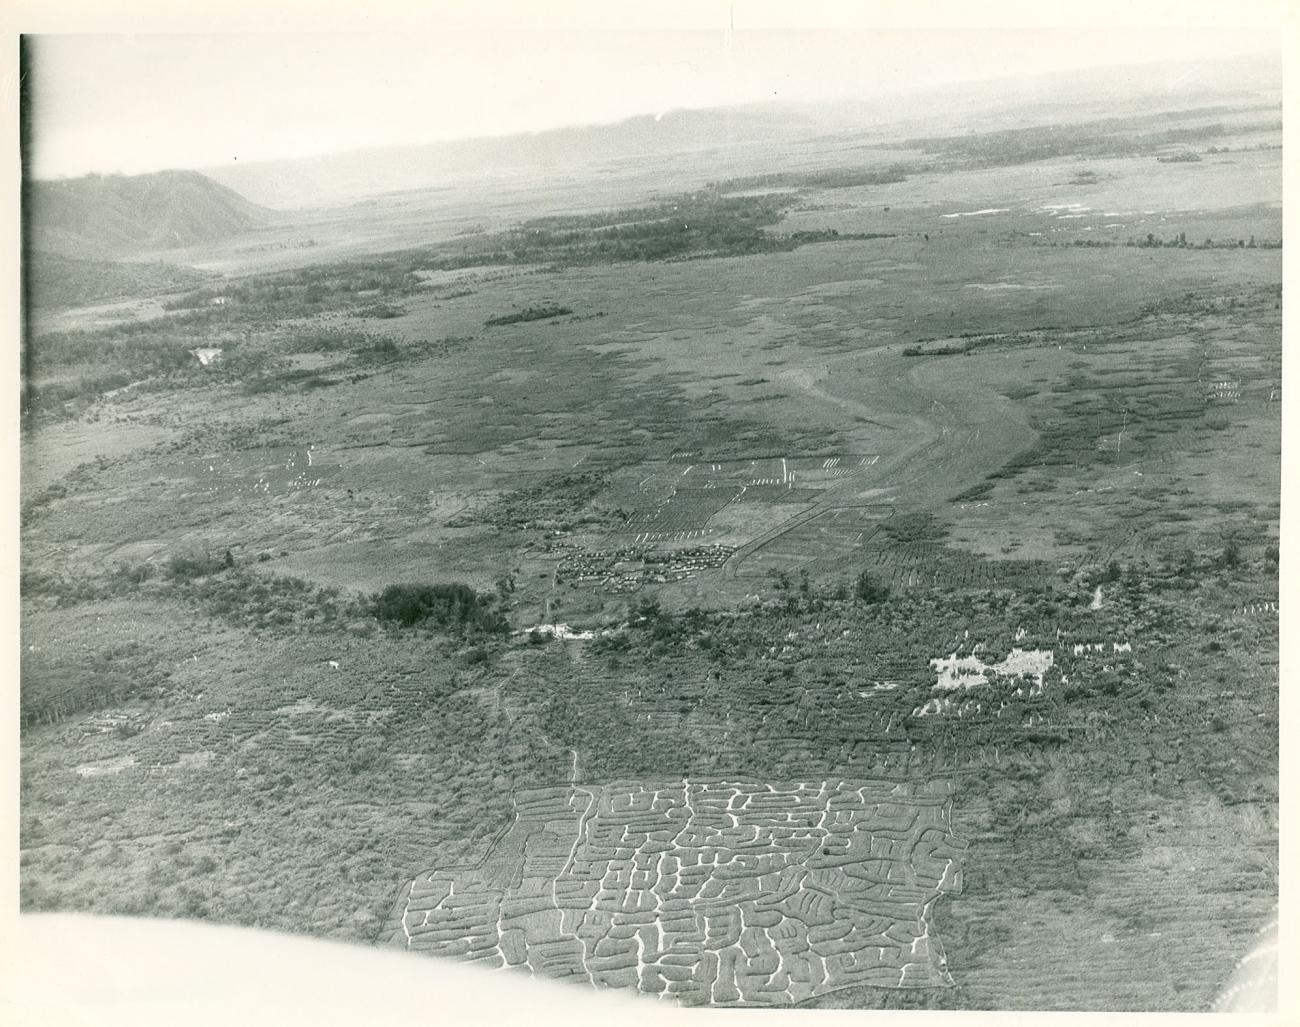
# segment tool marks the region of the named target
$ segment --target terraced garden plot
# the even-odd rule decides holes
[[[637,484],[631,502],[639,508],[616,535],[637,544],[661,542],[685,542],[703,538],[710,533],[709,521],[731,503],[768,504],[790,507],[812,503],[879,461],[877,453],[823,457],[761,457],[745,459],[702,460],[697,456],[677,457],[665,464],[657,465]]]
[[[805,568],[833,568],[862,550],[878,529],[881,522],[894,512],[890,505],[830,509],[795,523],[788,530],[773,535],[737,561],[736,573],[743,577],[763,577],[775,571],[790,572]]]
[[[880,457],[875,454],[844,454],[830,457],[769,457],[740,460],[703,461],[686,465],[678,480],[682,484],[694,485],[704,480],[714,484],[734,483],[750,487],[772,486],[799,487],[825,487],[873,465]]]
[[[635,533],[638,543],[672,540],[676,541],[699,537],[712,516],[740,495],[740,489],[733,487],[704,487],[700,488],[676,488],[668,498],[658,505],[635,514],[622,529],[624,533]]]
[[[685,488],[740,486],[750,489],[767,487],[824,489],[876,464],[880,458],[878,454],[842,454],[831,456],[785,456],[711,460],[697,456],[678,458],[658,467],[639,484],[642,489]]]
[[[515,794],[515,820],[478,865],[436,868],[404,886],[382,935],[387,942],[415,950],[585,981],[594,987],[632,988],[694,1004],[785,1006],[843,987],[870,985],[895,989],[952,985],[932,919],[935,903],[945,894],[960,892],[963,844],[949,832],[950,790],[946,781],[823,780],[819,782],[685,781],[523,789]]]
[[[990,560],[936,543],[923,541],[898,543],[875,538],[867,543],[860,557],[866,570],[881,581],[896,587],[923,587],[952,586],[989,588],[1022,585],[1039,585],[1051,579],[1056,568],[1048,562],[1036,560]]]

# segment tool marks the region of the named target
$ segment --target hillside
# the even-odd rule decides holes
[[[166,171],[135,176],[90,175],[75,179],[30,182],[26,194],[29,248],[80,257],[113,257],[215,241],[259,226],[267,221],[269,213],[230,189],[195,171]]]
[[[49,251],[33,250],[24,257],[24,270],[30,309],[45,312],[105,302],[127,297],[137,298],[203,286],[212,276],[190,267],[157,261],[112,261],[76,258]]]

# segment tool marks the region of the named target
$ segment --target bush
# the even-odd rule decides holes
[[[531,321],[547,319],[572,313],[572,309],[567,307],[555,305],[545,305],[536,307],[529,307],[511,314],[494,316],[485,321],[485,326],[492,327]]]
[[[995,483],[991,481],[986,481],[975,485],[952,497],[951,502],[956,503],[975,501],[987,496],[995,489]]]
[[[900,543],[930,541],[939,541],[947,535],[947,528],[936,521],[929,513],[918,512],[894,516],[882,522],[881,529],[895,541]]]
[[[1241,555],[1239,543],[1234,539],[1228,539],[1220,555],[1215,562],[1219,568],[1235,568],[1241,564]]]
[[[458,631],[480,631],[499,634],[505,632],[508,626],[491,595],[482,595],[463,583],[443,584],[392,584],[374,597],[374,612],[377,619],[408,627],[421,624]]]
[[[863,571],[856,580],[854,587],[854,595],[859,601],[869,604],[879,604],[889,597],[889,588],[874,580],[867,571]]]
[[[191,551],[192,552],[172,554],[166,565],[167,575],[174,580],[190,580],[211,575],[228,568],[224,560],[203,552]]]
[[[386,302],[379,302],[362,308],[357,311],[357,316],[381,319],[390,319],[404,316],[406,312],[404,308]]]

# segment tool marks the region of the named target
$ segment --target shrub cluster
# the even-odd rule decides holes
[[[508,629],[507,621],[497,606],[495,596],[482,594],[462,583],[441,584],[392,584],[373,598],[376,619],[408,627],[420,624],[459,632],[501,634]]]

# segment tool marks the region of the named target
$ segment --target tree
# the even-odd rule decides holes
[[[659,619],[661,612],[659,601],[653,596],[645,596],[638,604],[636,610],[636,619],[651,624]]]
[[[1233,568],[1238,566],[1241,561],[1240,546],[1236,539],[1231,538],[1227,540],[1217,562],[1218,566],[1222,568]]]
[[[855,581],[854,590],[855,597],[860,601],[867,604],[877,604],[883,602],[889,595],[888,587],[876,582],[867,571],[863,571]]]

